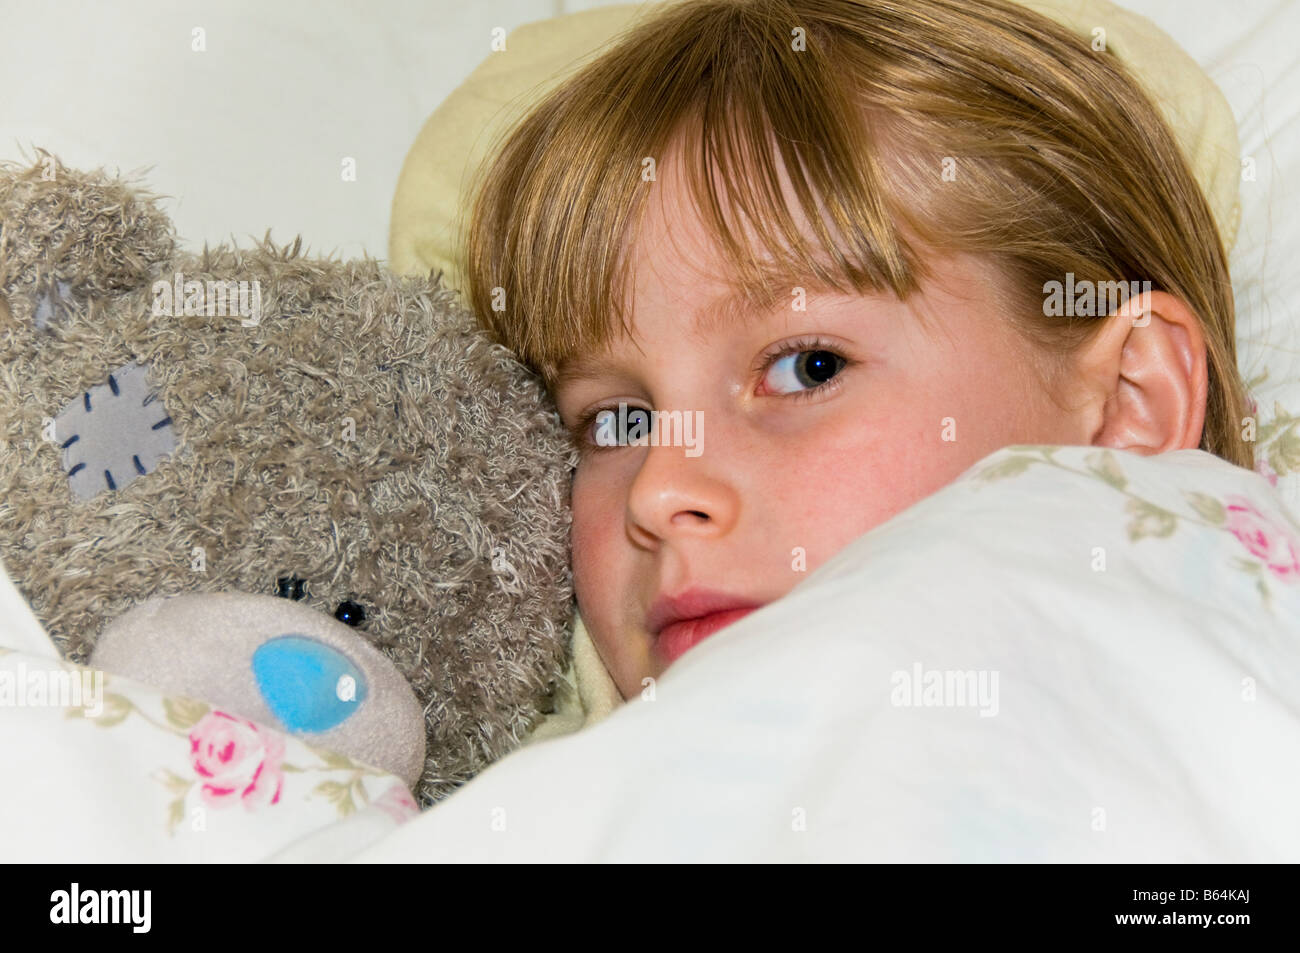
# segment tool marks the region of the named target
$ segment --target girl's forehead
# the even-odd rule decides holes
[[[571,349],[559,358],[552,379],[556,388],[583,378],[592,366],[608,366],[611,354],[635,358],[639,337],[659,341],[666,328],[683,341],[705,340],[709,333],[795,303],[795,299],[828,293],[857,294],[874,292],[885,269],[851,260],[850,243],[840,235],[818,196],[810,198],[815,221],[800,202],[778,148],[763,167],[751,169],[751,159],[723,169],[716,160],[682,148],[681,138],[671,141],[638,187],[646,191],[624,233],[618,270],[609,278],[609,307],[581,316],[581,340],[570,339]]]
[[[706,169],[700,169],[698,157],[689,166],[680,138],[669,144],[651,182],[646,183],[649,192],[639,220],[631,231],[630,252],[636,259],[675,257],[675,264],[686,263],[708,276],[718,276],[718,264],[727,259],[717,224],[724,224],[741,247],[759,262],[774,261],[773,246],[789,253],[790,239],[819,243],[811,220],[800,199],[778,149],[769,158],[776,173],[779,194],[773,195],[764,176],[749,163],[723,168],[715,156],[710,158]],[[772,235],[778,218],[794,234]],[[750,217],[755,214],[764,221],[761,226]],[[751,206],[749,212],[741,211],[737,205]],[[762,193],[765,199],[755,202],[756,194]]]

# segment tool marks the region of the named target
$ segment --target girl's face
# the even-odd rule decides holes
[[[729,295],[721,262],[673,175],[675,167],[665,162],[634,250],[633,336],[565,365],[555,392],[561,415],[570,427],[602,408],[677,411],[697,424],[690,445],[605,446],[596,441],[628,433],[607,420],[592,427],[573,484],[573,563],[578,607],[604,663],[626,699],[694,644],[758,606],[777,600],[847,543],[948,483],[985,455],[1013,443],[1089,444],[1083,423],[1054,405],[1029,361],[1030,346],[1012,329],[994,283],[972,258],[931,262],[937,279],[903,304],[890,297],[807,293],[803,311],[792,288],[775,289],[772,309],[710,320],[709,312]],[[925,330],[917,314],[926,313],[934,333]]]

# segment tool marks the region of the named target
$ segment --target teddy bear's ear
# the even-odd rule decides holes
[[[16,162],[0,162],[0,295],[6,299],[12,320],[27,321],[40,328],[72,311],[83,309],[92,301],[128,293],[150,282],[176,250],[173,224],[156,202],[156,196],[100,171],[84,172],[66,167],[53,155],[38,147],[38,160],[28,167]]]

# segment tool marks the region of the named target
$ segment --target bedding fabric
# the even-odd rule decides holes
[[[688,652],[647,693],[577,734],[541,742],[506,757],[448,800],[356,856],[361,861],[1198,861],[1300,861],[1300,817],[1294,805],[1300,768],[1300,522],[1263,477],[1193,449],[1152,457],[1085,447],[1011,447],[985,458],[944,489],[856,540],[787,594]],[[296,856],[312,856],[311,837]]]
[[[65,704],[34,695],[32,672],[85,671],[61,662],[8,578],[0,579],[0,759],[12,768],[0,795],[0,859],[52,861],[645,861],[649,860],[1114,861],[1300,861],[1300,817],[1294,809],[1300,761],[1300,521],[1263,477],[1193,449],[1151,457],[1087,447],[1010,447],[985,457],[949,486],[860,537],[779,599],[691,650],[644,693],[581,732],[534,743],[506,757],[433,810],[418,816],[399,780],[193,703],[108,675],[97,703]]]
[[[292,859],[297,841],[322,832],[327,836],[309,839],[314,859],[322,860],[355,852],[419,813],[413,798],[401,779],[331,752],[310,748],[299,739],[228,714],[198,701],[164,694],[134,681],[65,662],[6,573],[0,570],[0,763],[6,766],[0,790],[0,863],[257,862],[273,851]]]

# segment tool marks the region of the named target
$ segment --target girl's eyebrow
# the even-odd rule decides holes
[[[698,334],[715,330],[722,325],[740,321],[747,315],[770,315],[782,303],[792,299],[796,288],[802,288],[807,296],[828,293],[840,293],[838,289],[810,277],[801,284],[791,283],[790,279],[770,279],[748,292],[733,287],[696,312],[693,322],[694,331]],[[611,369],[597,355],[584,355],[564,360],[555,376],[554,387],[603,378],[611,374]]]
[[[607,371],[597,366],[596,360],[591,357],[576,358],[568,359],[560,366],[555,376],[553,387],[557,389],[563,386],[586,380],[592,380],[605,376]]]
[[[724,294],[696,312],[693,323],[694,333],[699,334],[714,330],[723,324],[739,320],[744,313],[760,309],[764,313],[772,311],[784,290],[775,284],[763,288],[759,297],[734,290]],[[602,366],[598,357],[590,354],[566,359],[555,374],[554,388],[604,377],[610,372],[608,366]]]
[[[715,330],[719,325],[740,320],[746,312],[768,313],[773,310],[783,295],[789,293],[785,287],[774,282],[770,282],[760,288],[747,293],[739,290],[733,290],[716,298],[712,303],[698,311],[695,317],[694,326],[697,333]]]
[[[565,386],[585,381],[602,381],[615,376],[635,377],[635,373],[616,359],[599,351],[589,352],[566,359],[558,366],[553,379],[552,390],[556,391]]]
[[[812,276],[803,280],[781,277],[768,279],[748,292],[735,288],[717,298],[710,304],[697,312],[694,326],[697,333],[715,329],[721,324],[741,320],[746,314],[769,316],[783,303],[790,303],[794,298],[796,289],[801,289],[806,297],[828,294],[842,294],[842,290]]]

